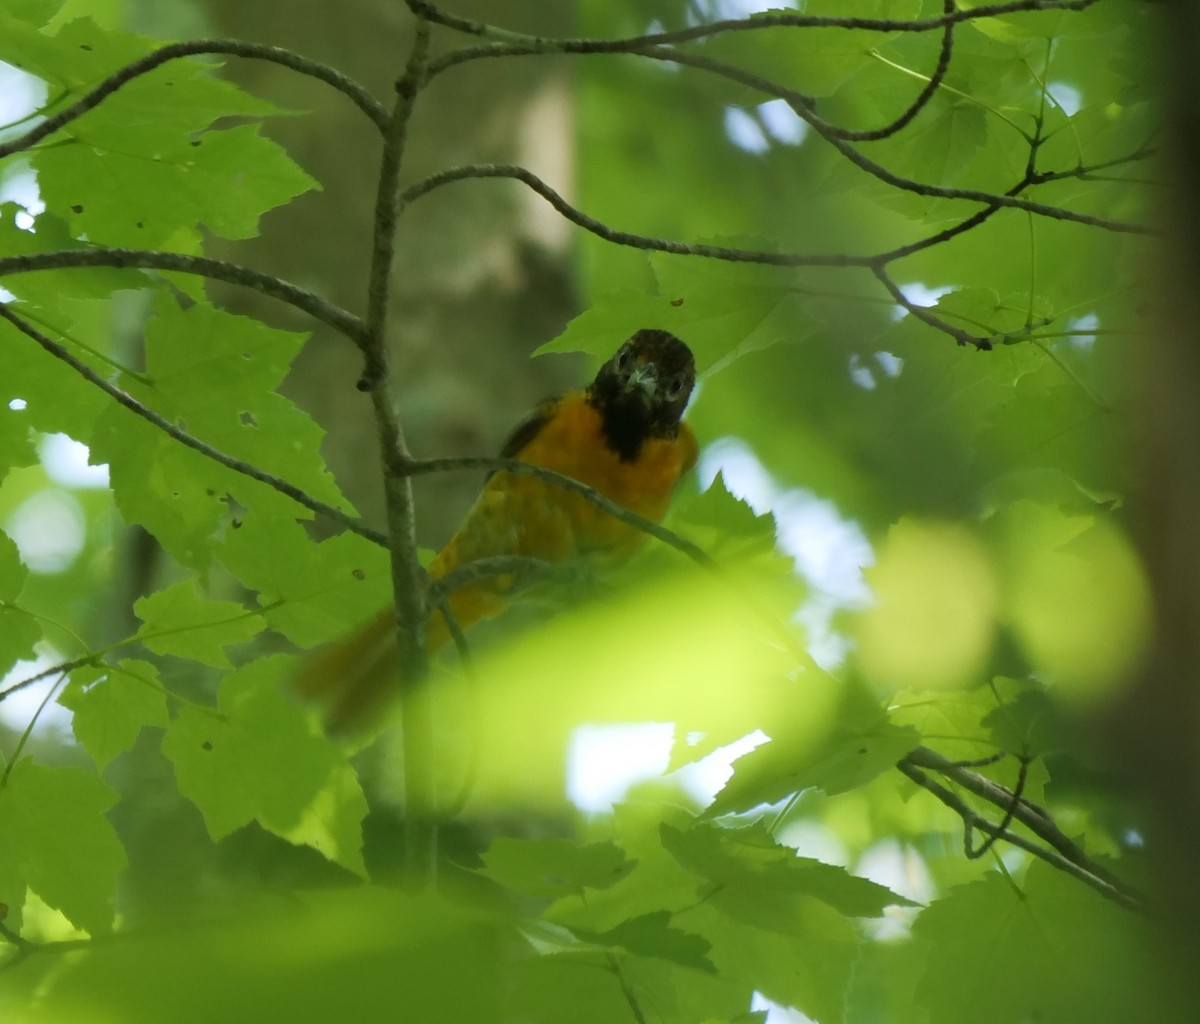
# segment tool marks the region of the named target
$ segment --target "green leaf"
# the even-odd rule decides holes
[[[642,956],[659,958],[707,973],[715,973],[715,968],[706,955],[711,945],[699,936],[671,926],[672,915],[666,911],[658,911],[634,917],[605,932],[586,932],[577,930],[577,935],[583,940],[597,945],[617,947]]]
[[[311,540],[301,525],[292,519],[256,515],[229,525],[217,556],[244,585],[257,591],[267,623],[294,643],[307,647],[335,638],[379,611],[393,598],[387,549],[347,532],[318,543]]]
[[[10,15],[19,22],[27,22],[33,26],[40,27],[46,24],[63,5],[64,0],[9,0],[6,13]]]
[[[861,30],[797,27],[776,27],[756,32],[732,32],[713,36],[698,46],[697,50],[707,56],[744,67],[770,80],[812,95],[827,96],[870,62],[871,52],[886,36]],[[909,20],[920,14],[921,0],[863,0],[853,7],[856,16]],[[846,6],[839,0],[809,0],[802,13],[813,16],[846,16]],[[762,14],[796,12],[766,11]]]
[[[0,791],[0,833],[5,837],[0,855],[0,890],[9,906],[21,906],[19,894],[24,885],[77,926],[93,935],[108,933],[114,920],[112,903],[118,875],[127,862],[121,845],[105,814],[116,801],[118,795],[94,775],[72,766],[49,766],[36,764],[26,758],[15,764]]]
[[[96,420],[110,402],[103,393],[66,364],[42,349],[30,338],[5,321],[0,326],[0,357],[6,370],[0,377],[0,420],[13,419],[30,428],[47,433],[64,433],[85,443],[90,439]],[[88,300],[75,301],[60,295],[53,322],[47,324],[38,313],[23,306],[14,306],[14,312],[30,319],[35,328],[59,342],[86,365],[102,375],[110,374],[113,366],[101,354],[107,343],[107,337],[99,338],[92,334],[96,312],[108,305]],[[11,408],[14,401],[25,406],[18,410]]]
[[[59,703],[72,711],[72,730],[77,740],[88,751],[101,771],[119,753],[131,749],[143,727],[165,727],[168,722],[166,697],[161,688],[156,667],[145,661],[124,660],[109,668],[86,666],[71,673],[68,685],[57,698]]]
[[[706,812],[710,817],[772,803],[813,786],[831,795],[860,787],[891,767],[919,742],[917,734],[911,727],[895,725],[872,697],[851,685],[842,688],[817,672],[809,672],[797,681],[804,689],[804,703],[786,719],[771,741],[755,748],[734,762],[734,773]]]
[[[264,213],[317,186],[315,181],[296,166],[277,144],[259,135],[257,125],[245,125],[221,131],[210,131],[196,139],[174,137],[156,138],[135,152],[105,148],[85,138],[77,144],[45,148],[32,159],[46,203],[61,211],[69,211],[70,231],[98,243],[139,248],[161,248],[183,229],[194,235],[200,227],[226,238],[248,238],[257,234],[259,219]]]
[[[345,868],[362,875],[361,824],[367,805],[342,753],[317,728],[300,707],[285,697],[281,684],[295,669],[294,659],[276,656],[262,659],[224,677],[218,691],[218,713],[185,705],[165,733],[162,750],[173,764],[180,791],[200,809],[212,839],[219,839],[254,820],[283,838],[313,846]]]
[[[852,922],[824,903],[808,899],[797,905],[786,934],[758,927],[732,917],[715,906],[702,905],[687,915],[687,924],[712,942],[710,956],[721,977],[735,979],[776,1003],[795,1008],[822,1024],[838,1024],[845,1021],[845,1000],[861,956],[862,943]]]
[[[274,1022],[310,1020],[353,1020],[370,1024],[399,1017],[428,1024],[499,1024],[503,1020],[512,945],[518,941],[511,926],[502,919],[469,912],[451,902],[377,887],[302,893],[291,898],[240,900],[196,921],[176,921],[174,926],[132,930],[119,941],[96,945],[57,976],[22,1017],[34,1024],[82,1024],[102,1020],[139,1024],[202,1024],[216,1020]]]
[[[32,657],[34,643],[41,638],[41,631],[35,619],[19,607],[17,602],[28,576],[28,571],[21,561],[17,546],[7,534],[0,532],[0,677],[19,660]]]
[[[543,898],[553,898],[585,889],[606,889],[631,874],[636,862],[631,860],[611,841],[580,846],[567,840],[553,839],[520,840],[501,837],[494,840],[484,858],[484,867],[480,873],[524,895]]]
[[[778,843],[762,823],[729,829],[714,824],[698,823],[686,831],[664,823],[660,830],[664,846],[689,870],[715,884],[712,901],[731,915],[758,925],[789,931],[796,897],[813,897],[850,917],[878,917],[891,905],[914,906],[912,902],[876,883],[851,875],[840,867],[797,856],[794,849]]]
[[[147,384],[132,378],[122,381],[133,395],[201,441],[293,484],[314,498],[348,508],[319,455],[323,432],[305,413],[275,391],[303,343],[302,335],[276,330],[248,318],[234,316],[202,303],[182,311],[175,303],[163,301],[147,332]],[[184,446],[149,423],[114,405],[101,417],[93,443],[94,459],[109,462],[117,505],[127,521],[142,523],[185,565],[205,570],[211,557],[210,546],[228,512],[224,499],[228,493],[244,508],[271,515],[312,515],[304,508],[266,484],[228,468]]]
[[[144,622],[137,635],[144,646],[156,653],[191,659],[219,668],[233,667],[223,648],[243,643],[259,633],[265,624],[260,616],[233,602],[205,600],[199,593],[194,579],[187,579],[137,601],[133,611]]]
[[[917,990],[917,1001],[928,1009],[930,1024],[949,1024],[962,1019],[963,1007],[970,1007],[971,1020],[983,1024],[1036,1019],[1074,1024],[1128,1021],[1148,1012],[1154,1019],[1153,999],[1140,980],[1147,949],[1144,922],[1064,873],[1035,860],[1020,889],[997,873],[990,873],[981,881],[958,888],[926,909],[917,919],[913,937],[926,950],[927,964]],[[996,984],[1000,978],[1020,979],[1020,985]]]

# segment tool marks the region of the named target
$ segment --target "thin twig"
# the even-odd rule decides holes
[[[937,64],[932,75],[908,107],[890,123],[877,129],[853,131],[846,129],[835,129],[841,138],[851,141],[878,141],[894,135],[907,126],[928,103],[941,85],[950,66],[952,56],[955,22],[947,21],[944,26]],[[956,0],[944,0],[944,16],[954,15],[956,8]]]
[[[1043,846],[1018,833],[1004,831],[997,825],[983,818],[954,793],[930,777],[906,757],[897,763],[898,770],[916,784],[932,794],[946,806],[959,815],[965,825],[999,838],[1026,851],[1085,883],[1107,898],[1131,910],[1144,912],[1145,904],[1142,896],[1123,885],[1114,885],[1099,874],[1072,861],[1056,851]]]
[[[388,540],[384,536],[343,511],[314,498],[296,486],[245,461],[226,454],[183,430],[106,379],[77,358],[64,346],[54,341],[12,310],[9,304],[0,304],[0,317],[6,320],[55,358],[65,363],[91,384],[98,388],[123,407],[142,418],[185,446],[231,470],[268,486],[308,509],[377,544],[386,546]]]
[[[0,257],[0,277],[55,269],[104,267],[123,269],[153,269],[186,273],[247,287],[288,304],[329,325],[361,347],[365,328],[359,318],[318,295],[289,282],[234,263],[198,256],[149,250],[107,247],[91,247]]]
[[[1061,856],[1116,888],[1121,888],[1140,899],[1142,898],[1114,875],[1092,860],[1081,847],[1068,837],[1057,827],[1048,811],[1029,800],[1023,798],[1016,802],[1015,819],[1056,850]],[[910,752],[904,760],[917,767],[936,771],[978,797],[999,808],[1007,808],[1012,802],[1013,792],[975,772],[958,766],[933,750],[922,746]]]
[[[895,173],[865,155],[842,137],[841,130],[817,116],[811,98],[797,95],[755,74],[705,56],[664,49],[660,51],[646,51],[646,56],[701,69],[784,99],[800,117],[856,167],[894,188],[931,198],[942,198],[1019,209],[1052,219],[1069,221],[1118,233],[1151,235],[1159,233],[1150,226],[1086,214],[1014,196],[932,184],[909,179]]]
[[[1025,12],[1056,11],[1077,11],[1092,6],[1097,0],[1015,0],[955,10],[937,17],[909,20],[844,16],[821,16],[779,12],[764,13],[741,19],[725,19],[684,29],[612,40],[590,39],[562,39],[518,33],[446,12],[426,0],[405,0],[414,14],[465,34],[501,41],[510,45],[527,47],[526,53],[612,53],[637,52],[649,46],[689,42],[731,32],[762,30],[783,27],[863,30],[884,33],[925,32],[976,19]]]
[[[587,485],[573,478],[543,467],[518,460],[476,456],[401,461],[390,469],[393,473],[410,477],[429,473],[466,470],[510,471],[535,477],[582,496],[609,515],[681,552],[698,564],[708,569],[719,569],[718,563],[699,546],[657,523],[626,508]]]
[[[169,44],[117,70],[77,100],[24,133],[0,144],[0,159],[28,149],[88,112],[129,82],[170,61],[183,57],[205,54],[227,54],[277,63],[326,83],[348,96],[379,129],[387,122],[387,111],[357,82],[333,68],[282,48],[229,39],[206,39]]]
[[[689,243],[648,237],[614,229],[574,207],[551,187],[526,168],[513,165],[474,164],[451,168],[434,174],[408,187],[403,194],[405,202],[412,202],[445,185],[468,179],[507,178],[519,181],[541,196],[569,221],[607,241],[636,248],[685,255],[706,257],[733,262],[743,262],[787,267],[814,266],[832,267],[869,266],[872,258],[841,254],[816,254],[782,253]]]
[[[558,577],[567,578],[575,575],[569,566],[557,565],[527,556],[513,555],[484,557],[461,565],[435,580],[429,585],[428,598],[430,605],[440,605],[453,593],[465,587],[503,577],[511,577],[511,585],[504,588],[514,590],[542,579]]]
[[[1002,834],[1006,833],[1023,801],[1025,787],[1027,782],[1030,759],[1028,755],[1022,755],[1019,760],[1018,778],[1002,817],[995,832],[986,838],[980,846],[975,847],[973,843],[971,823],[966,822],[964,829],[964,854],[969,859],[980,859],[991,849]],[[955,767],[968,769],[969,765],[958,762]]]
[[[960,345],[970,346],[982,351],[992,350],[993,345],[991,339],[973,335],[949,323],[931,312],[926,308],[911,301],[882,266],[872,267],[872,272],[893,298],[895,302],[917,318],[934,328],[952,337]]]
[[[59,663],[15,683],[0,691],[0,702],[17,693],[53,675],[66,674],[79,668],[96,663],[98,655],[93,652],[85,656],[65,662]]]

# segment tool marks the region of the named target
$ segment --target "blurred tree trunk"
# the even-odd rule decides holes
[[[510,426],[542,398],[578,380],[582,367],[572,359],[527,360],[530,351],[559,332],[576,310],[569,261],[571,236],[562,220],[510,182],[486,181],[458,183],[419,202],[402,219],[395,281],[392,335],[395,368],[411,450],[419,456],[494,453]],[[376,131],[343,96],[320,84],[264,62],[229,60],[225,72],[253,92],[309,116],[276,119],[268,129],[324,187],[266,218],[260,239],[215,248],[215,252],[295,281],[358,313],[364,310],[379,148]],[[480,61],[452,69],[433,83],[418,102],[405,169],[406,182],[458,163],[523,162],[570,194],[573,143],[567,63],[542,59]],[[401,0],[299,0],[289,5],[202,0],[211,33],[283,46],[334,66],[362,82],[388,107],[411,40],[412,17]],[[222,299],[257,316],[315,333],[288,387],[328,430],[326,457],[362,514],[382,525],[374,433],[367,400],[353,388],[360,369],[357,353],[345,340],[298,318],[281,319],[277,305],[228,290]],[[435,546],[447,538],[479,487],[479,475],[458,474],[419,482],[421,541]],[[539,5],[534,13],[517,0],[458,4],[457,14],[548,34],[569,33],[573,4]],[[479,41],[435,29],[435,49]]]
[[[1142,434],[1138,440],[1142,474],[1139,508],[1143,547],[1157,603],[1157,638],[1148,666],[1111,721],[1117,757],[1144,789],[1152,827],[1147,837],[1155,909],[1168,927],[1163,953],[1181,1019],[1197,1019],[1196,963],[1200,962],[1200,847],[1200,527],[1200,345],[1196,344],[1200,319],[1200,201],[1194,184],[1200,180],[1200,67],[1195,56],[1200,40],[1200,9],[1193,0],[1174,0],[1164,6],[1164,35],[1157,42],[1164,58],[1162,87],[1167,98],[1164,165],[1169,181],[1178,185],[1163,196],[1169,207],[1161,212],[1171,235],[1160,247],[1163,258],[1157,270],[1159,288],[1144,344]]]

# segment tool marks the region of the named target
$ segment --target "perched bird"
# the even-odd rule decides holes
[[[662,519],[677,480],[696,463],[697,445],[692,431],[681,419],[696,380],[693,354],[683,342],[665,330],[645,329],[633,334],[601,368],[589,386],[547,400],[515,427],[500,454],[555,471],[588,485],[620,505],[656,522]],[[529,474],[498,471],[492,473],[464,522],[428,568],[433,580],[476,560],[501,555],[519,555],[555,564],[579,558],[608,566],[628,557],[644,539],[643,533],[609,515],[581,495]],[[346,639],[321,650],[310,660],[297,684],[301,693],[325,704],[327,726],[334,730],[353,728],[369,720],[395,689],[395,613],[388,607]],[[447,602],[461,629],[506,607],[513,579],[500,577],[473,583],[452,592]],[[427,647],[433,654],[450,636],[441,612],[434,610],[427,627]]]

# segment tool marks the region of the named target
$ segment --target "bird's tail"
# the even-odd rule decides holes
[[[348,635],[323,646],[309,655],[294,683],[295,690],[301,697],[322,706],[326,728],[330,733],[350,733],[362,731],[378,719],[392,701],[398,697],[404,684],[399,675],[395,611],[390,605]],[[504,600],[491,588],[473,584],[456,591],[446,600],[459,627],[465,629],[477,621],[495,614],[501,609]],[[451,635],[444,616],[436,609],[427,621],[426,648],[431,657],[446,645]],[[437,579],[449,569],[438,559],[430,568],[430,576]]]

